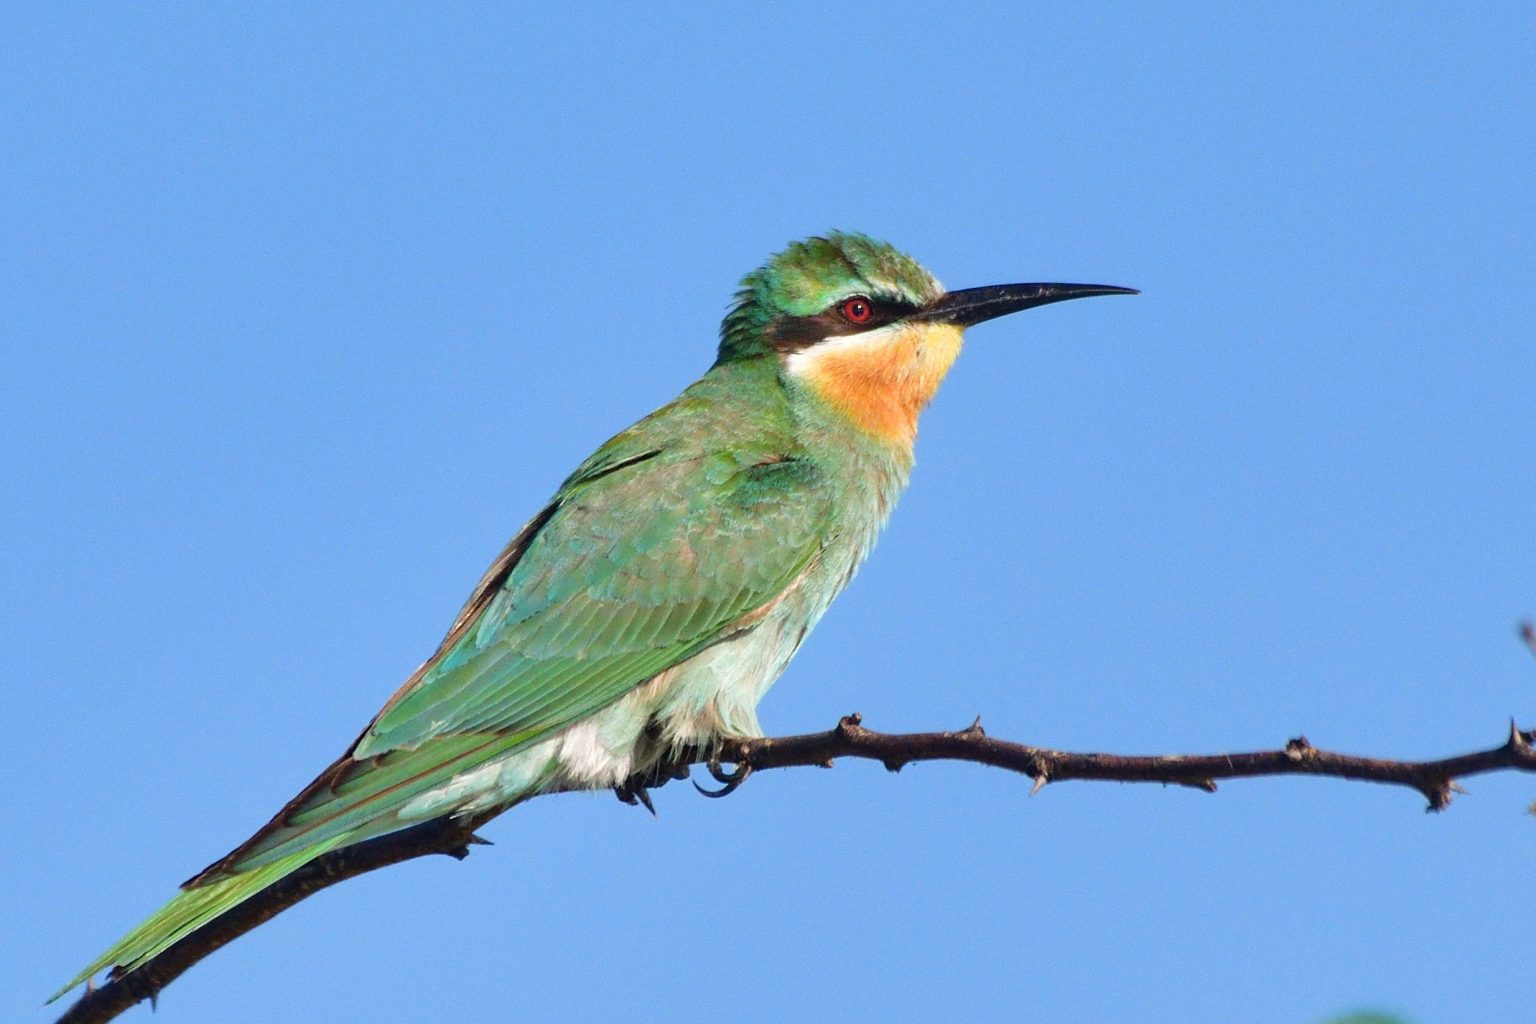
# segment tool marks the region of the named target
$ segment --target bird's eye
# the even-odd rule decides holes
[[[840,307],[841,316],[850,323],[857,324],[863,324],[868,322],[872,315],[872,305],[869,299],[863,296],[854,296],[843,301]]]

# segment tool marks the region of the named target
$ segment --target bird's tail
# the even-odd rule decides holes
[[[539,738],[542,730],[527,730],[513,734],[452,736],[417,749],[397,749],[359,761],[349,751],[324,771],[249,840],[190,880],[175,897],[101,955],[48,1001],[52,1002],[106,967],[113,966],[119,976],[138,968],[186,936],[329,851],[455,811],[456,806],[445,806],[404,819],[401,814],[411,801],[458,776]]]
[[[342,835],[307,847],[259,867],[184,889],[150,917],[120,939],[48,1000],[52,1003],[105,968],[112,967],[125,974],[142,965],[194,931],[332,849],[345,844],[350,837]]]

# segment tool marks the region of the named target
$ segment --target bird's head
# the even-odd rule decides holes
[[[859,234],[833,233],[792,244],[746,277],[722,326],[719,361],[770,356],[778,360],[787,384],[810,392],[848,418],[853,424],[883,440],[909,446],[915,437],[917,419],[959,353],[963,329],[1002,315],[1066,299],[1113,294],[1135,294],[1132,289],[1098,285],[1056,284],[1013,284],[947,292],[918,262],[891,246]]]

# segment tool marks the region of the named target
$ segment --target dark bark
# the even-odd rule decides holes
[[[1141,756],[1065,752],[995,739],[985,734],[978,721],[962,731],[886,735],[866,729],[855,713],[827,732],[728,743],[719,759],[753,771],[800,766],[830,766],[839,757],[877,760],[893,771],[918,761],[967,761],[1010,770],[1034,779],[1033,792],[1052,782],[1087,780],[1173,784],[1214,792],[1218,779],[1305,774],[1411,787],[1426,798],[1429,810],[1439,811],[1449,805],[1458,777],[1498,771],[1536,772],[1536,731],[1521,731],[1512,724],[1506,742],[1488,749],[1433,761],[1403,761],[1347,755],[1314,748],[1304,737],[1292,739],[1281,749],[1233,754]],[[346,879],[410,859],[441,853],[461,860],[480,839],[474,833],[484,819],[456,823],[443,819],[328,853],[191,934],[134,971],[89,990],[59,1019],[59,1024],[101,1024],[146,998],[153,1000],[164,987],[202,958],[312,894]],[[621,798],[648,803],[639,780],[620,790]],[[655,785],[681,773],[665,770],[645,782]],[[1536,635],[1527,625],[1521,632],[1536,652]]]

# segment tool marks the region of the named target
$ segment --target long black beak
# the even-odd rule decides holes
[[[1138,290],[1115,286],[1088,284],[1028,283],[980,287],[947,292],[918,312],[913,319],[968,327],[985,321],[1030,308],[1067,300],[1094,296],[1139,294]]]

